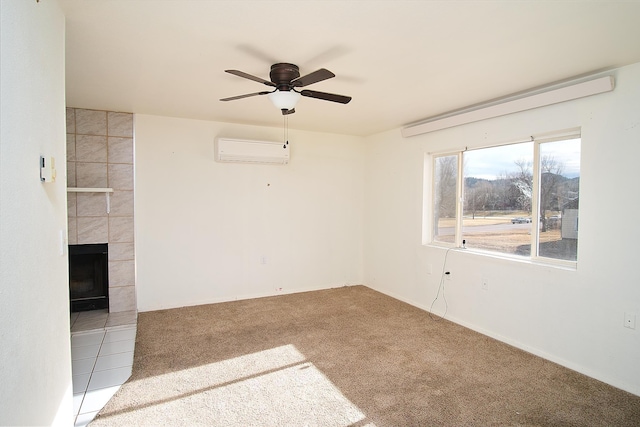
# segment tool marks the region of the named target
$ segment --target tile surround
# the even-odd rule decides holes
[[[133,146],[131,142],[131,138],[113,137],[108,137],[108,158],[110,163],[122,163],[133,164]]]
[[[131,241],[130,243],[109,243],[109,261],[134,260],[134,245]]]
[[[78,233],[77,228],[77,218],[73,217],[75,218],[68,218],[68,243],[69,245],[73,245],[78,244],[78,240],[77,237]]]
[[[109,261],[108,265],[109,275],[109,283],[110,287],[126,286],[130,286],[134,285],[132,280],[135,276],[135,268],[133,260],[128,260],[126,261]]]
[[[108,238],[109,233],[108,226],[108,217],[76,217],[77,225],[77,244],[107,243],[109,239]]]
[[[67,137],[67,161],[76,161],[75,134],[69,134],[68,132]]]
[[[68,193],[68,220],[69,244],[109,243],[109,268],[110,278],[109,289],[110,311],[113,313],[136,310],[135,293],[134,211],[133,158],[133,114],[127,113],[71,108],[67,108],[67,187],[113,188],[113,193],[109,193],[109,205],[105,193]]]
[[[97,163],[75,162],[76,170],[76,184],[78,187],[95,188],[103,188],[107,187],[107,163]]]
[[[108,135],[116,137],[124,137],[131,138],[133,135],[133,118],[131,113],[107,112],[108,120]]]
[[[67,186],[70,187],[76,187],[76,162],[68,162],[67,165]]]
[[[107,163],[107,136],[85,135],[76,135],[75,142],[75,151],[76,161],[82,162]]]
[[[75,119],[75,112],[73,108],[68,108],[67,106],[66,111],[66,123],[67,133],[70,134],[75,134],[76,132]]]
[[[110,200],[110,215],[114,216],[125,217],[133,217],[134,211],[134,192],[127,190],[122,190],[112,193]],[[104,206],[104,194],[101,199],[103,199],[102,203]]]
[[[132,311],[137,309],[135,303],[135,286],[121,286],[119,287],[114,287],[109,289],[109,293],[110,305],[116,306],[123,311]]]
[[[107,111],[80,109],[75,109],[75,133],[85,135],[107,135]]]
[[[75,193],[68,193],[67,198],[67,207],[68,217],[72,218],[77,216],[76,211],[77,213],[77,194]]]
[[[133,217],[109,217],[109,242],[120,243],[128,243],[134,241],[134,226]]]
[[[108,181],[111,188],[121,190],[133,190],[133,164],[114,164],[108,163],[108,171],[109,177]]]
[[[96,217],[105,216],[107,201],[107,196],[103,193],[76,193],[76,216],[81,217]]]

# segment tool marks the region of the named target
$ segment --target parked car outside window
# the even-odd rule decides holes
[[[511,222],[514,224],[529,223],[531,222],[531,218],[519,217],[515,217],[517,218],[512,218]]]

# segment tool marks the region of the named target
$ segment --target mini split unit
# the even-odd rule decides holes
[[[216,160],[220,162],[264,164],[288,164],[290,156],[289,145],[281,142],[260,141],[240,139],[218,138],[215,143]]]

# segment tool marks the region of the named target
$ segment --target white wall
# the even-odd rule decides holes
[[[320,289],[362,283],[362,228],[364,183],[364,147],[362,138],[289,130],[291,160],[288,165],[225,164],[214,161],[214,140],[217,136],[276,141],[282,140],[283,129],[141,115],[135,115],[135,212],[138,310],[142,311]]]
[[[639,173],[640,145],[640,63],[615,70],[616,87],[613,92],[405,139],[401,137],[399,129],[367,138],[365,170],[365,284],[428,310],[436,294],[445,251],[422,243],[424,158],[426,153],[521,140],[531,135],[576,127],[582,127],[582,152],[578,268],[574,271],[474,254],[468,251],[449,253],[447,267],[452,273],[451,282],[446,282],[447,318],[547,358],[640,396],[640,270],[638,260],[640,198],[636,196]],[[623,328],[624,312],[638,314],[635,330]],[[481,276],[489,278],[489,291],[481,290]],[[444,306],[438,303],[433,311],[443,312]],[[433,274],[427,274],[428,263],[433,265]],[[424,188],[429,190],[431,183],[427,178]],[[425,172],[430,177],[430,163]]]
[[[4,0],[0,3],[1,29],[1,64],[0,245],[0,425],[72,425],[72,395],[67,254],[60,254],[60,231],[66,239],[66,225],[64,51],[64,18],[56,0],[43,1]],[[39,155],[54,156],[57,162],[59,176],[55,183],[42,184],[39,180]]]

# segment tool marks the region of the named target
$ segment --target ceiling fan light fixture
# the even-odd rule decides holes
[[[286,91],[275,90],[275,91],[268,94],[268,97],[274,105],[274,106],[280,110],[290,110],[294,109],[298,101],[301,97],[300,93],[296,92],[292,90]]]

